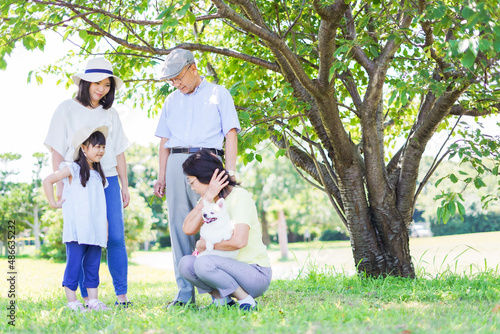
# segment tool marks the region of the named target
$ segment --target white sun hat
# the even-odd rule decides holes
[[[91,134],[98,131],[102,133],[107,140],[108,132],[108,127],[106,126],[102,126],[95,128],[88,126],[86,126],[77,131],[73,137],[72,141],[72,145],[75,149],[74,153],[73,154],[73,160],[77,161],[81,145],[89,138]]]
[[[123,84],[123,80],[113,74],[113,67],[111,63],[107,60],[103,58],[95,58],[88,61],[86,67],[85,72],[73,75],[72,78],[74,83],[78,86],[81,80],[92,82],[98,82],[104,79],[109,77],[113,77],[115,81],[117,91]]]

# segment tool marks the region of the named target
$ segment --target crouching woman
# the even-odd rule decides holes
[[[183,164],[183,169],[188,179],[191,188],[201,196],[200,200],[186,218],[183,224],[183,231],[189,235],[195,235],[200,229],[203,223],[202,214],[203,200],[211,202],[224,197],[225,207],[234,225],[233,236],[228,240],[215,244],[215,249],[223,251],[230,251],[239,250],[236,260],[214,255],[199,256],[189,255],[182,258],[179,267],[180,272],[183,277],[197,287],[199,293],[208,293],[213,297],[213,306],[236,306],[245,311],[254,310],[258,307],[255,298],[263,295],[270,285],[272,274],[270,263],[266,248],[262,241],[262,234],[255,204],[250,193],[237,185],[225,170],[219,157],[206,150],[201,150],[190,156]],[[201,239],[196,244],[196,250],[199,254],[206,249],[205,240]],[[237,304],[232,297],[236,298]]]

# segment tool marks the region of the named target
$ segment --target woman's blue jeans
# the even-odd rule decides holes
[[[105,189],[105,191],[108,225],[108,239],[106,252],[107,256],[107,263],[113,282],[116,295],[120,295],[127,294],[128,270],[128,259],[125,244],[123,206],[120,186],[117,175],[111,177],[107,177],[108,185]],[[87,298],[88,294],[86,289],[83,285],[83,270],[80,276],[79,283],[82,297]]]

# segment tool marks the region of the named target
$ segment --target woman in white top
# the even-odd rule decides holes
[[[48,133],[44,143],[52,154],[52,166],[54,171],[58,170],[62,161],[73,161],[72,157],[75,150],[71,142],[74,135],[81,128],[87,126],[94,128],[106,125],[110,131],[107,139],[106,152],[101,161],[102,168],[109,184],[105,191],[108,224],[109,224],[107,251],[108,265],[117,297],[116,305],[127,307],[131,305],[127,298],[127,287],[128,261],[125,244],[123,208],[127,206],[130,198],[128,190],[128,184],[126,168],[126,161],[124,152],[130,144],[124,133],[120,119],[117,112],[112,106],[115,95],[115,90],[120,88],[123,84],[122,80],[113,74],[113,68],[110,62],[102,58],[88,60],[85,72],[71,76],[73,81],[79,88],[75,99],[63,101],[57,108],[52,118]],[[61,199],[63,191],[63,183],[57,182],[57,199]],[[80,287],[82,296],[88,303],[88,294],[80,279]]]

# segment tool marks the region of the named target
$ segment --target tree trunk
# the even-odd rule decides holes
[[[38,252],[41,248],[40,235],[40,229],[39,210],[38,203],[35,202],[33,210],[33,218],[34,216],[33,225],[33,231],[35,244],[35,248]]]
[[[349,224],[357,227],[350,231],[351,243],[353,250],[354,260],[359,272],[364,272],[370,276],[384,276],[415,277],[415,273],[409,250],[409,236],[407,227],[400,219],[399,215],[395,214],[390,214],[385,217],[385,220],[374,223],[376,219],[372,216],[369,217],[370,222],[354,222]],[[400,226],[396,229],[393,229],[394,226]]]
[[[347,225],[349,231],[354,260],[359,272],[365,273],[371,276],[392,276],[415,277],[414,269],[409,251],[409,239],[407,227],[396,207],[395,192],[384,184],[376,187],[387,189],[384,198],[378,198],[366,197],[364,180],[366,176],[354,165],[345,171],[341,177],[340,187],[346,215]]]
[[[2,241],[4,248],[3,246],[4,250],[5,257],[8,257],[8,230],[5,230],[2,236],[3,242]]]
[[[284,260],[288,259],[288,247],[287,230],[287,226],[285,216],[283,210],[280,210],[278,216],[278,236],[281,253],[281,259]]]
[[[260,214],[260,218],[262,229],[262,239],[263,243],[267,246],[269,246],[271,242],[268,229],[268,222],[266,216],[266,211],[262,210],[261,210]]]

